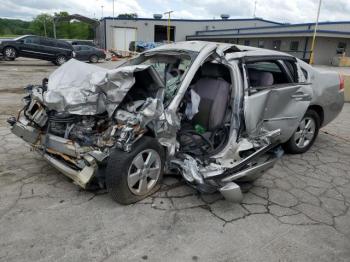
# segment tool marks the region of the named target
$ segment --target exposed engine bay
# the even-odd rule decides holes
[[[131,154],[136,143],[144,137],[151,137],[165,149],[165,156],[164,173],[180,173],[190,185],[203,192],[213,192],[219,190],[228,200],[239,201],[242,197],[239,187],[231,181],[260,173],[273,165],[275,161],[282,153],[269,138],[278,136],[279,130],[267,132],[262,136],[250,138],[241,132],[239,114],[242,95],[233,89],[232,75],[225,65],[209,61],[204,64],[190,83],[190,87],[183,96],[176,111],[170,107],[192,62],[190,56],[180,60],[173,60],[170,54],[162,57],[155,62],[151,59],[144,58],[141,64],[124,66],[113,70],[108,70],[71,60],[61,67],[39,86],[28,86],[26,90],[28,95],[23,99],[24,107],[17,117],[7,120],[12,126],[12,132],[25,140],[41,153],[54,166],[84,188],[95,182],[104,187],[105,179],[99,170],[107,163],[111,153],[116,150]]]

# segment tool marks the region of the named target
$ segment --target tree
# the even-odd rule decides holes
[[[138,17],[137,13],[126,13],[122,14],[119,14],[117,18],[126,19],[134,19],[138,18]]]
[[[30,25],[30,22],[17,19],[5,19],[0,18],[0,35],[3,36],[14,36],[27,34],[31,34],[33,32],[29,29]]]
[[[61,12],[53,14],[54,16],[45,13],[37,15],[31,22],[14,19],[0,19],[0,36],[9,36],[7,37],[22,35],[27,34],[42,35],[40,36],[54,37],[53,30],[53,21],[55,16],[56,24],[56,32],[57,38],[76,39],[92,39],[94,36],[92,27],[89,24],[75,20],[71,21],[60,21],[59,17],[60,18],[69,16],[68,12]]]
[[[44,13],[35,17],[31,23],[30,24],[30,29],[32,30],[34,34],[39,35],[51,37],[53,36],[53,18],[51,15]]]

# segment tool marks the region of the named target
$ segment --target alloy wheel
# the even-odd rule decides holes
[[[4,52],[6,57],[11,58],[15,58],[16,54],[16,52],[14,48],[10,47],[6,48]]]
[[[314,119],[310,117],[307,117],[303,118],[298,127],[295,133],[294,138],[295,143],[297,147],[301,148],[305,148],[306,147],[313,141],[315,134],[316,128],[316,124]]]
[[[157,183],[160,176],[161,170],[161,159],[159,153],[152,149],[147,149],[142,151],[134,157],[128,171],[127,182],[128,182],[128,186],[131,192],[136,195],[145,195],[149,193]]]
[[[62,56],[61,56],[56,59],[58,60],[56,60],[58,65],[61,65],[65,63],[66,62],[66,58]]]
[[[98,61],[98,57],[96,56],[92,56],[90,60],[91,60],[92,63],[97,63]]]

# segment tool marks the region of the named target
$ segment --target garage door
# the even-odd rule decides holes
[[[125,51],[129,50],[129,45],[131,41],[136,41],[136,38],[137,30],[133,28],[114,28],[113,31],[113,49],[122,50],[120,51]]]

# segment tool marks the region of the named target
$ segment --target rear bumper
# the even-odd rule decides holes
[[[343,108],[344,104],[344,91],[340,91],[335,95],[334,95],[332,99],[329,99],[328,103],[323,107],[324,111],[324,120],[322,124],[323,127],[332,121],[339,115]]]
[[[17,122],[13,124],[11,129],[12,133],[21,138],[30,145],[44,157],[52,166],[71,179],[82,188],[86,188],[96,173],[98,166],[98,160],[93,157],[95,151],[91,149],[81,147],[73,141],[49,134],[43,134],[37,129],[17,121]]]

